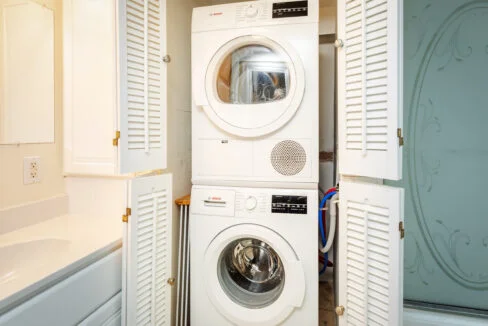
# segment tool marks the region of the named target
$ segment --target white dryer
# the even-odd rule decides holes
[[[311,188],[315,188],[318,181],[318,1],[302,1],[263,0],[195,8],[192,19],[192,85],[193,107],[192,112],[193,184]]]
[[[318,271],[317,248],[317,191],[309,190],[279,190],[264,188],[240,188],[201,186],[194,186],[192,190],[192,200],[190,210],[190,247],[191,255],[190,314],[192,326],[205,326],[244,325],[248,326],[297,325],[318,325]]]

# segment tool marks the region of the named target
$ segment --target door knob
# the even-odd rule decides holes
[[[338,39],[334,42],[334,46],[337,48],[343,48],[344,44],[343,40],[339,39]]]
[[[336,314],[337,316],[341,316],[343,315],[345,310],[344,306],[340,305],[342,306],[337,306],[335,309]]]

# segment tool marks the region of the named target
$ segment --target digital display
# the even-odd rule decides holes
[[[307,214],[307,196],[300,196],[278,195],[273,195],[272,200],[271,213],[294,214]]]
[[[282,18],[293,17],[308,16],[308,1],[288,1],[290,2],[285,2],[273,3],[273,9],[272,18]]]

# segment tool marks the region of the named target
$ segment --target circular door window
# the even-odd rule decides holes
[[[209,106],[203,107],[209,118],[220,128],[232,134],[245,137],[255,137],[270,133],[280,128],[292,118],[298,109],[303,97],[305,85],[305,78],[302,63],[294,49],[285,42],[261,36],[242,36],[228,42],[218,49],[209,64],[206,72],[205,89]]]
[[[249,308],[263,308],[275,302],[282,292],[285,281],[285,272],[281,259],[275,250],[268,244],[264,241],[254,238],[241,238],[233,241],[227,245],[220,256],[218,265],[219,281],[221,286],[230,299],[242,306]]]
[[[257,325],[271,325],[279,324],[291,314],[294,309],[302,305],[305,294],[305,281],[303,267],[289,243],[274,231],[262,225],[245,223],[231,226],[219,233],[210,243],[205,253],[204,264],[202,270],[205,275],[204,281],[207,295],[216,308],[223,316],[234,324]]]
[[[288,64],[289,59],[281,53],[276,51],[269,47],[263,45],[251,44],[239,48],[230,53],[225,57],[220,66],[216,82],[216,86],[218,98],[224,103],[237,104],[260,104],[284,100],[283,99],[288,95],[290,82],[290,78]]]

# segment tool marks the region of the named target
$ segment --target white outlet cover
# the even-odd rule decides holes
[[[31,156],[29,157],[24,157],[23,166],[23,180],[25,185],[37,183],[40,183],[41,179],[41,174],[40,157],[38,156]]]

